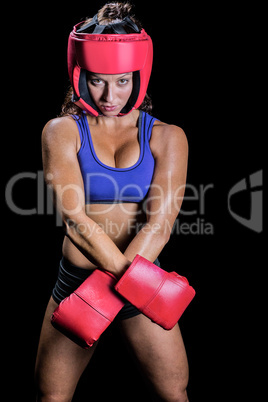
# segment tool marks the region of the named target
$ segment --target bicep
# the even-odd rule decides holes
[[[74,133],[70,124],[59,123],[59,122],[46,125],[42,134],[42,152],[44,175],[47,184],[52,188],[55,205],[64,219],[65,217],[69,218],[74,215],[84,212],[84,190],[82,177],[77,157],[76,143]]]
[[[186,137],[183,131],[177,127],[172,127],[168,126],[158,133],[151,147],[154,151],[155,161],[155,169],[146,204],[147,221],[153,224],[155,222],[163,227],[172,228],[175,220],[180,210],[184,194],[187,172],[188,150],[188,145]],[[161,137],[165,135],[167,137]]]

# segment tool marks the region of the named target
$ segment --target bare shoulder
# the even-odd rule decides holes
[[[43,129],[42,134],[42,146],[46,148],[51,148],[55,149],[55,147],[63,147],[69,144],[76,145],[79,137],[78,132],[77,126],[73,118],[68,116],[55,118],[47,122]]]
[[[168,124],[158,121],[156,121],[153,127],[150,145],[152,152],[156,157],[158,156],[169,155],[169,157],[173,155],[175,156],[179,154],[181,155],[183,154],[187,156],[188,154],[188,143],[186,135],[183,129],[175,125]]]

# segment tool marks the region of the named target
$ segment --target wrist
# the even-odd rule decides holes
[[[117,260],[116,264],[115,269],[114,267],[113,274],[117,277],[115,278],[120,279],[124,274],[127,270],[131,264],[131,261],[124,257],[119,263]]]

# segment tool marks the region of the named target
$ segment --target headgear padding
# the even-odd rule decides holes
[[[97,116],[102,114],[93,101],[88,88],[86,73],[87,71],[101,74],[120,74],[133,72],[133,90],[126,106],[121,110],[120,115],[124,115],[139,107],[143,101],[146,93],[152,69],[153,53],[153,47],[151,37],[142,29],[140,33],[134,22],[127,17],[122,21],[118,23],[106,25],[99,25],[96,15],[90,23],[81,28],[82,22],[74,26],[73,30],[70,34],[68,44],[68,69],[69,77],[74,91],[73,102],[92,115]],[[128,26],[138,32],[127,34],[124,29],[124,26]],[[92,34],[84,32],[94,25],[96,26]],[[101,33],[107,29],[113,29],[113,34]]]

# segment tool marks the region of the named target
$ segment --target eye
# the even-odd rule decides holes
[[[127,79],[121,79],[118,81],[120,85],[125,85],[130,81]]]
[[[103,84],[103,81],[100,79],[91,79],[90,82],[91,84],[97,86]]]

